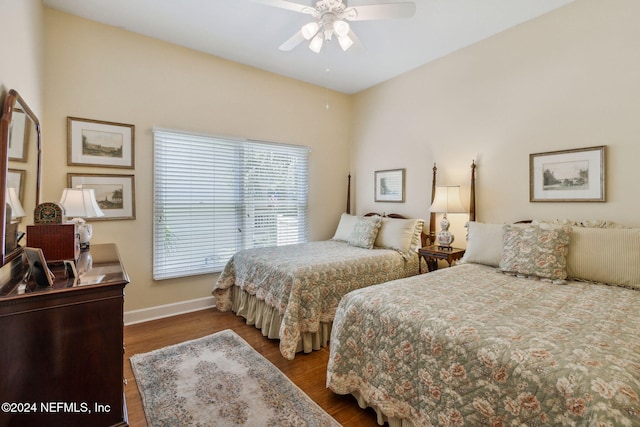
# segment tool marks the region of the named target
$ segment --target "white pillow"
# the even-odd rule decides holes
[[[347,242],[358,221],[358,216],[342,213],[338,226],[332,240],[344,241]]]
[[[413,219],[388,218],[386,217],[382,219],[382,223],[377,235],[374,246],[376,247],[393,249],[403,253],[409,252],[418,226],[417,222],[421,220]]]
[[[468,222],[467,247],[462,259],[463,262],[475,263],[498,267],[503,256],[504,238],[504,224],[494,224],[475,222]]]

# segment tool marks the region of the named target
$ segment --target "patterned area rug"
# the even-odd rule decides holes
[[[341,426],[282,373],[233,331],[225,330],[209,336],[156,350],[148,353],[134,355],[130,359],[142,399],[148,426]]]

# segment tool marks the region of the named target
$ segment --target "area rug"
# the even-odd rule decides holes
[[[270,362],[261,355],[232,330],[225,330],[209,336],[156,350],[148,353],[133,355],[130,360],[142,399],[148,426],[341,426]]]

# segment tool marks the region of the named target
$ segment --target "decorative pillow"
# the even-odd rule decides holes
[[[418,227],[416,223],[421,220],[413,219],[408,219],[388,218],[386,217],[382,219],[381,225],[374,243],[374,247],[393,249],[403,253],[409,252],[414,239],[415,232]],[[419,227],[421,232],[422,226]]]
[[[382,220],[381,216],[373,216],[371,217],[360,217],[349,237],[348,242],[350,245],[369,249],[373,248]]]
[[[634,228],[595,228],[573,227],[567,260],[567,273],[569,278],[623,286],[640,289],[640,229]]]
[[[494,224],[475,222],[469,222],[467,226],[468,227],[467,238],[467,245],[465,253],[461,262],[475,263],[498,267],[503,256],[504,238],[504,224]]]
[[[613,221],[601,220],[582,220],[584,221],[566,219],[546,220],[540,220],[534,219],[531,223],[535,225],[545,223],[559,225],[563,225],[577,227],[602,228],[627,228]]]
[[[347,242],[354,228],[358,221],[358,216],[342,213],[338,226],[332,240],[344,241]]]
[[[563,280],[567,278],[566,261],[571,229],[567,227],[548,224],[541,224],[524,227],[510,224],[504,226],[504,239],[503,256],[498,267],[503,271],[512,273],[555,280]]]

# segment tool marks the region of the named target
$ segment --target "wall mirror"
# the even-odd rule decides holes
[[[0,220],[0,230],[2,253],[1,266],[20,255],[22,251],[21,243],[26,232],[26,226],[33,223],[34,209],[40,202],[41,146],[41,133],[39,120],[25,102],[15,90],[10,90],[5,98],[2,113],[0,127]]]

